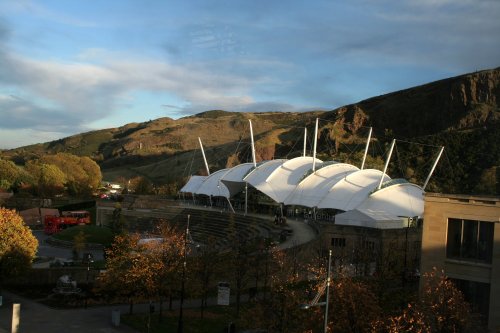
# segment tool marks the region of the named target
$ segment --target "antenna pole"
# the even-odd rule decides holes
[[[381,177],[380,182],[377,189],[380,190],[381,186],[382,186],[383,180],[386,174],[387,168],[390,161],[393,150],[396,141],[397,140],[393,139],[386,162],[384,168],[383,173]]]
[[[202,142],[200,137],[198,137],[199,142],[200,146],[204,161],[208,177],[210,174],[210,173],[208,165],[205,154],[203,147]]]
[[[254,167],[256,167],[256,163],[255,148],[253,133],[252,124],[251,120],[249,118],[250,133],[251,139],[252,157]]]
[[[426,187],[427,186],[430,179],[437,165],[438,161],[439,161],[444,150],[444,146],[442,146],[435,161],[427,178],[424,184],[422,188],[424,191]]]
[[[363,158],[361,168],[359,169],[363,170],[364,168],[365,163],[367,155],[370,142],[372,133],[372,127],[370,127],[367,141]]]
[[[328,321],[329,301],[329,292],[331,280],[331,264],[332,250],[329,250],[328,269],[326,284],[326,298],[325,305],[324,326],[324,333],[328,333]]]
[[[247,215],[248,199],[248,184],[249,183],[245,182],[245,215],[244,213],[245,217]]]
[[[307,135],[307,129],[305,126],[304,131],[304,138],[303,153],[303,157],[307,156],[306,155],[306,151]]]
[[[313,168],[312,166],[313,172],[315,172],[316,156],[317,139],[318,133],[318,124],[319,120],[320,119],[316,118],[315,129],[314,139],[313,152]]]

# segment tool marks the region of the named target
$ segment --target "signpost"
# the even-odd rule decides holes
[[[229,305],[230,303],[230,290],[229,283],[225,282],[219,282],[218,286],[218,290],[217,305]]]

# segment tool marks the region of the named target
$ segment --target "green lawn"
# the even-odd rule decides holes
[[[183,328],[185,333],[196,333],[200,332],[209,333],[224,333],[230,322],[233,322],[231,313],[235,310],[228,307],[217,306],[219,307],[211,307],[205,310],[203,319],[200,318],[200,309],[184,309],[183,314]],[[150,326],[148,331],[148,323],[149,319],[147,314],[135,314],[133,315],[123,314],[121,318],[125,324],[141,332],[159,333],[162,332],[173,332],[177,331],[179,311],[164,311],[161,323],[159,320],[158,309],[156,309],[156,312],[151,315],[150,322]]]
[[[76,226],[68,228],[52,236],[60,240],[69,241],[73,241],[75,237],[79,232],[83,232],[86,237],[86,243],[92,243],[101,244],[105,246],[109,246],[112,242],[113,238],[113,235],[110,229],[106,227],[100,227],[92,225],[85,225],[81,226]]]

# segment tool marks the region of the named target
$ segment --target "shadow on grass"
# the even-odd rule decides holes
[[[203,320],[200,316],[200,311],[195,309],[184,309],[183,314],[183,327],[185,333],[196,333],[200,332],[209,333],[217,333],[226,332],[228,325],[233,321],[237,327],[237,322],[233,317],[234,310],[229,307],[211,307],[205,310]],[[179,311],[164,311],[161,321],[157,312],[150,315],[146,314],[123,314],[121,318],[123,323],[141,332],[148,332],[152,333],[159,332],[177,332]]]

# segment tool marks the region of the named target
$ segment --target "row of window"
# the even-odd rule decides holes
[[[450,218],[448,221],[448,230],[447,237],[446,254],[448,258],[488,263],[491,263],[492,259],[494,223],[462,219]],[[346,246],[346,238],[339,237],[331,238],[331,247],[342,248]],[[375,242],[364,240],[361,245],[363,249],[371,250],[375,250]],[[414,248],[420,247],[422,242],[414,242]]]
[[[447,258],[489,263],[491,263],[492,259],[494,223],[471,220],[450,218],[448,221],[448,229],[446,251]]]

